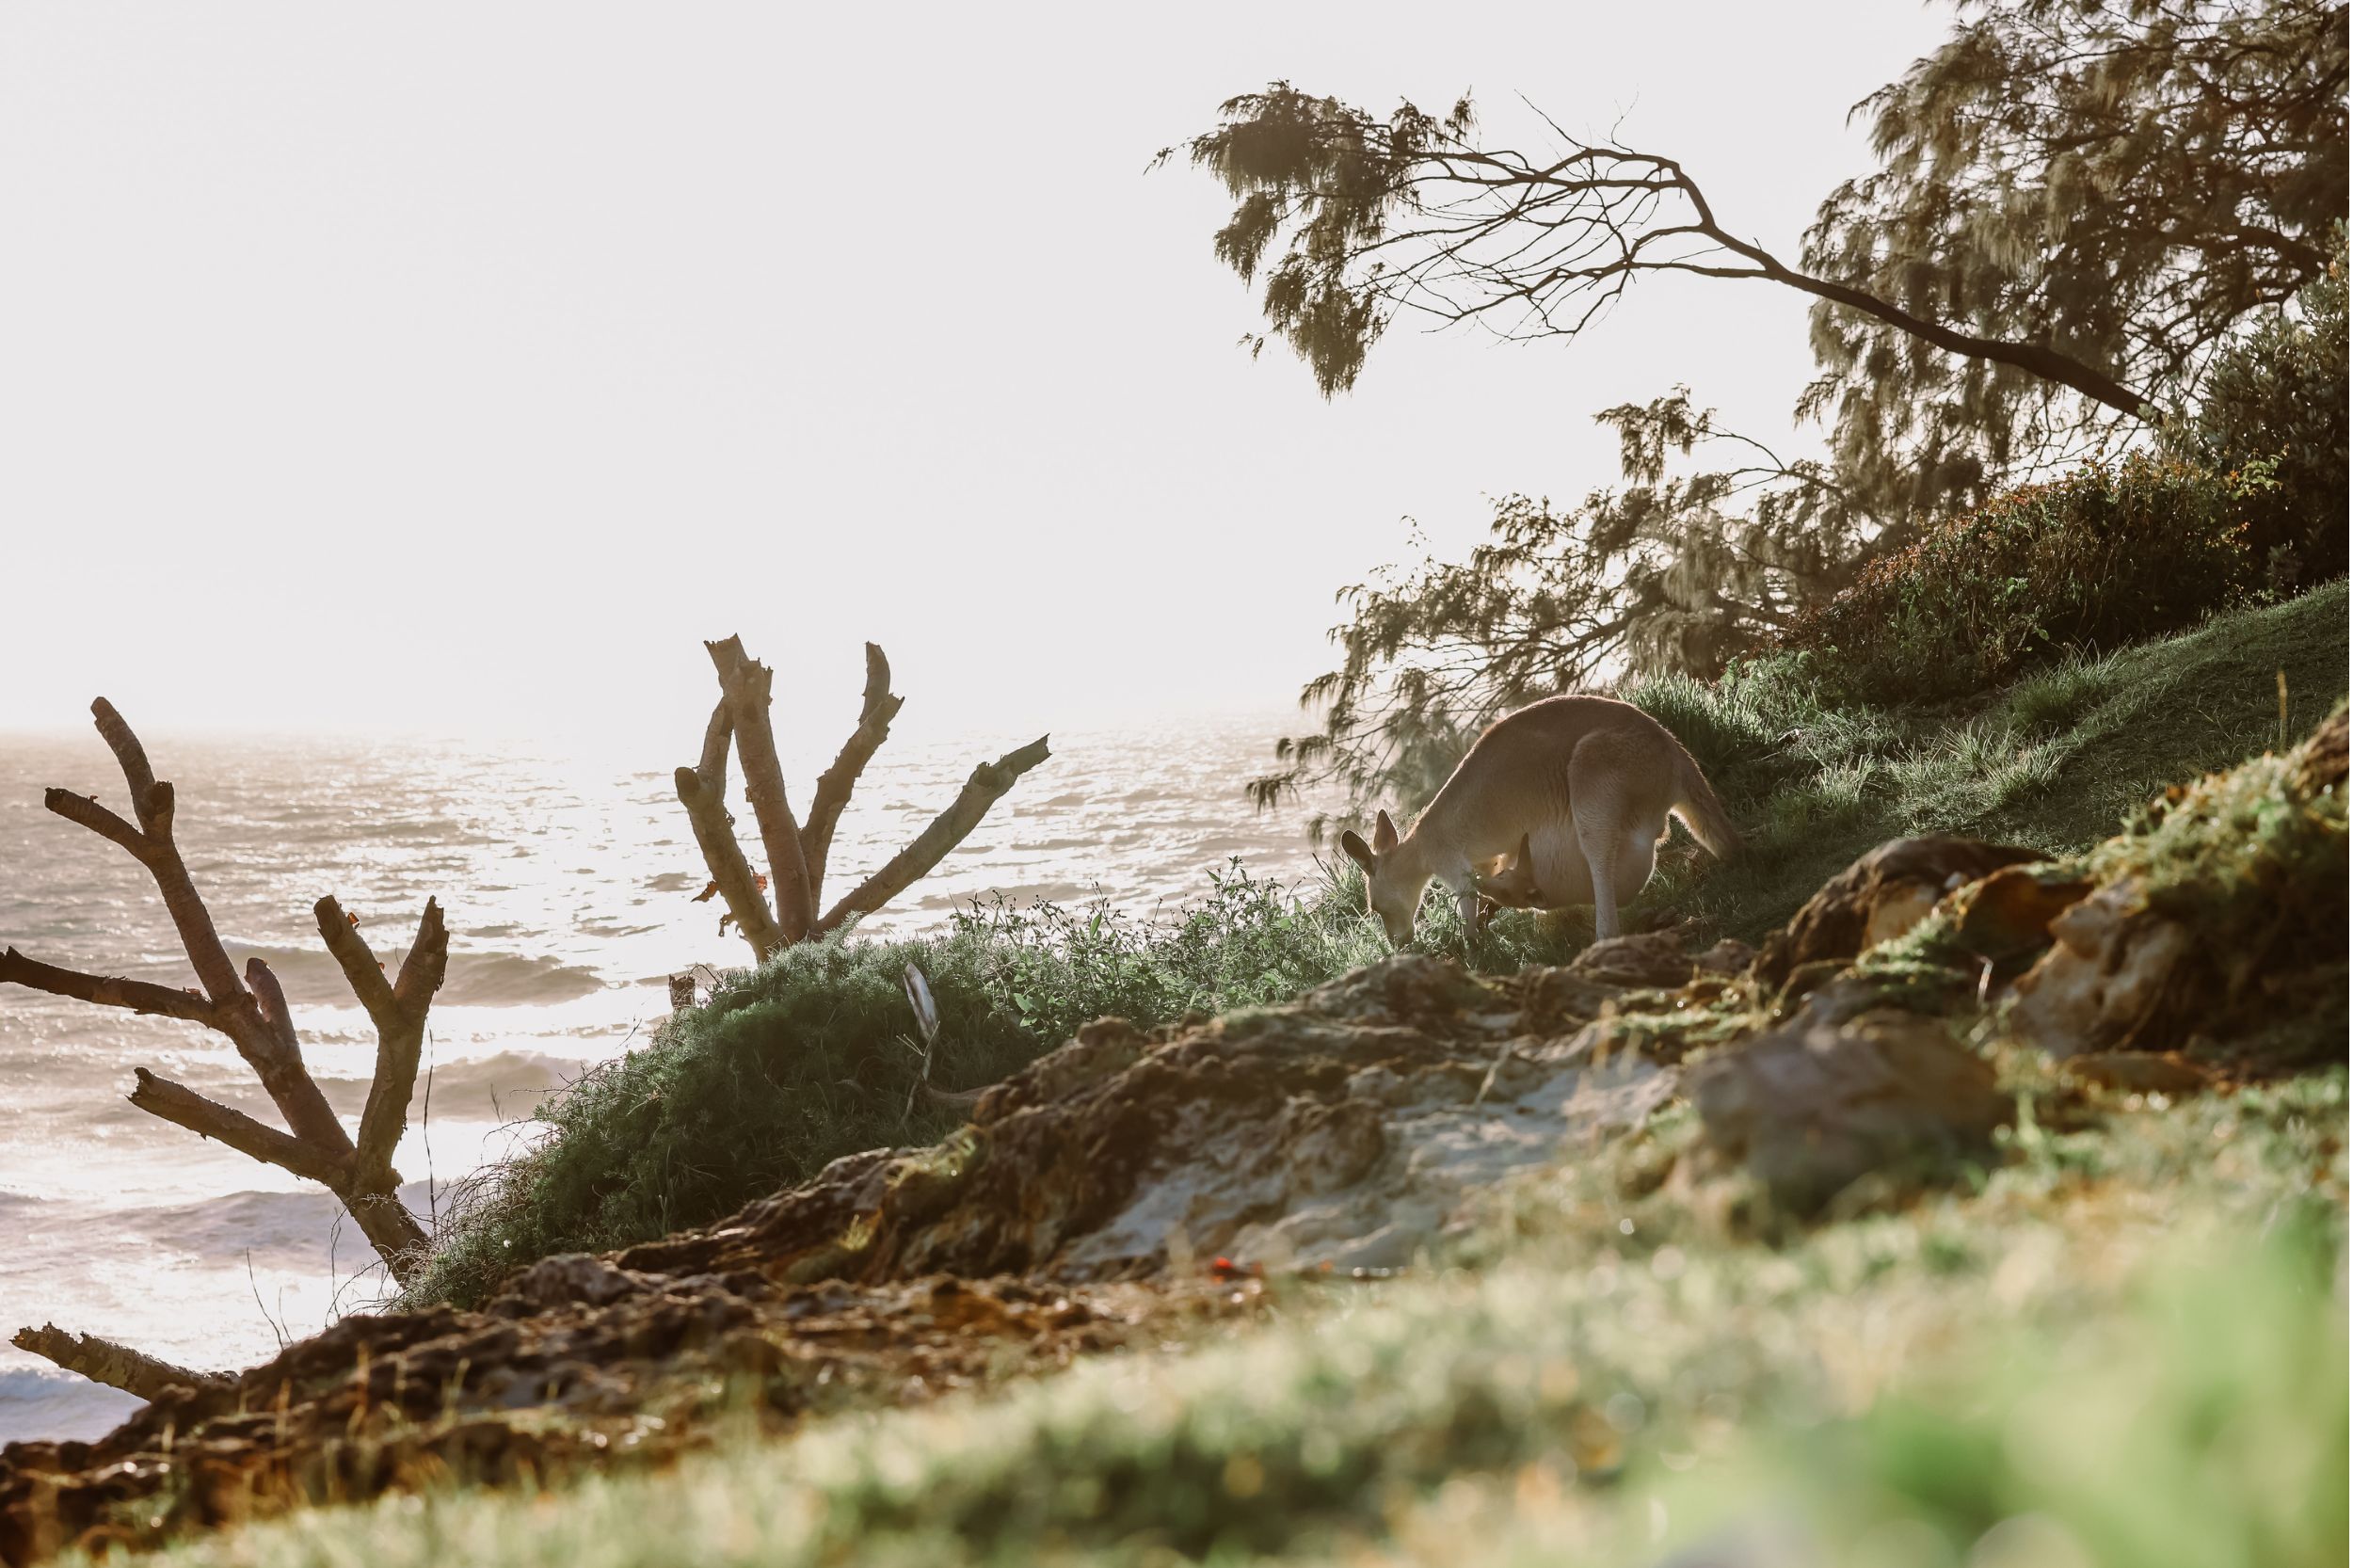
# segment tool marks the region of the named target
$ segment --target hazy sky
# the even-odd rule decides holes
[[[1328,405],[1287,351],[1253,362],[1235,341],[1260,322],[1251,295],[1209,254],[1226,204],[1205,175],[1144,168],[1156,149],[1211,125],[1219,100],[1278,77],[1379,107],[1474,90],[1497,134],[1529,130],[1521,92],[1575,131],[1607,131],[1683,159],[1728,222],[1790,255],[1817,200],[1868,156],[1845,111],[1942,36],[1947,13],[1895,0],[1792,5],[829,7],[760,5],[165,6],[24,2],[0,17],[0,729],[76,726],[97,692],[152,728],[592,730],[666,763],[689,760],[713,685],[697,638],[734,632],[778,668],[778,725],[847,732],[865,638],[885,643],[909,702],[903,728],[1037,729],[1224,709],[1277,711],[1322,663],[1335,587],[1406,552],[1406,517],[1448,553],[1468,547],[1501,493],[1577,495],[1612,476],[1593,409],[1686,382],[1753,430],[1780,432],[1807,367],[1802,298],[1760,283],[1646,280],[1600,331],[1530,348],[1401,330],[1377,349],[1358,391]]]

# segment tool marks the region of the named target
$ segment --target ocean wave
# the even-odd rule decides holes
[[[593,968],[551,958],[504,952],[469,952],[461,950],[451,952],[445,981],[436,999],[439,1004],[463,1006],[514,1006],[545,1005],[577,1000],[605,988],[603,980]],[[241,969],[248,958],[259,956],[269,966],[291,1000],[298,1004],[351,1006],[354,999],[335,959],[323,950],[229,942],[232,959]],[[378,951],[377,956],[388,973],[397,974],[406,948],[391,952]]]
[[[144,1404],[136,1398],[56,1368],[40,1366],[0,1366],[0,1444],[37,1438],[89,1441],[104,1436]],[[23,1352],[0,1351],[12,1361],[33,1359]]]

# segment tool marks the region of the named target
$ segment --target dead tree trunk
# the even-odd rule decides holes
[[[698,898],[722,897],[728,910],[720,929],[732,922],[760,961],[795,942],[824,936],[857,916],[874,912],[930,871],[967,836],[1020,776],[1048,757],[1048,736],[977,768],[955,802],[908,846],[821,916],[816,913],[837,824],[865,767],[884,742],[904,699],[889,692],[889,665],[878,645],[866,644],[867,677],[858,723],[832,763],[818,779],[806,824],[797,823],[789,803],[769,717],[773,672],[745,654],[739,636],[706,644],[718,676],[722,695],[708,725],[699,765],[676,769],[674,779],[712,879]],[[764,885],[744,854],[724,802],[730,740],[742,762],[745,791],[771,870]],[[775,892],[773,910],[761,889]]]
[[[130,1100],[144,1111],[328,1189],[343,1203],[397,1282],[408,1282],[422,1266],[427,1251],[426,1233],[397,1197],[400,1176],[390,1165],[412,1094],[428,1009],[446,969],[447,935],[437,901],[428,900],[416,936],[395,978],[391,979],[333,896],[320,899],[312,910],[322,937],[378,1030],[377,1067],[354,1143],[304,1065],[298,1037],[279,981],[260,957],[250,958],[241,977],[221,942],[173,839],[173,786],[155,779],[142,745],[114,708],[102,697],[91,705],[97,728],[114,752],[129,788],[136,825],[91,798],[53,788],[44,794],[46,808],[116,843],[146,867],[154,880],[202,988],[184,989],[65,969],[32,960],[11,948],[0,954],[0,982],[98,1004],[197,1022],[226,1036],[264,1086],[286,1125],[277,1128],[139,1067]]]
[[[131,1348],[92,1336],[69,1333],[49,1323],[38,1329],[27,1327],[15,1332],[10,1342],[18,1348],[44,1357],[67,1370],[151,1401],[170,1386],[181,1386],[198,1390],[223,1385],[230,1380],[223,1374],[200,1372],[182,1368]]]

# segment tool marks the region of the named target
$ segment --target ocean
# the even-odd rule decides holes
[[[428,894],[440,898],[451,932],[449,975],[432,1012],[427,1064],[397,1159],[411,1206],[430,1215],[453,1184],[509,1145],[539,1096],[640,1038],[667,1009],[666,977],[698,964],[741,967],[749,950],[715,930],[720,904],[691,902],[707,879],[669,778],[678,758],[616,760],[550,746],[456,743],[145,737],[158,775],[177,786],[176,839],[233,958],[263,954],[289,993],[313,1077],[353,1127],[373,1069],[374,1035],[317,937],[310,907],[334,892],[379,955],[397,966]],[[382,1296],[385,1280],[366,1244],[324,1192],[132,1108],[124,1098],[140,1065],[275,1123],[275,1111],[225,1039],[186,1023],[133,1015],[0,986],[0,1335],[40,1321],[118,1339],[199,1369],[243,1367]],[[1079,902],[1099,895],[1142,914],[1206,893],[1209,873],[1238,857],[1253,873],[1293,882],[1314,873],[1304,808],[1261,815],[1242,793],[1284,723],[1273,717],[1067,733],[939,869],[862,929],[900,934],[936,926],[974,897]],[[90,732],[0,739],[0,944],[52,964],[177,984],[195,984],[152,881],[127,855],[42,808],[43,788],[57,785],[123,808],[124,785],[104,743]],[[889,856],[952,798],[972,766],[1031,737],[890,742],[870,767],[839,829],[827,887],[838,893]],[[0,1343],[0,1440],[100,1435],[136,1403]],[[787,758],[797,808],[825,755]],[[738,827],[758,860],[747,808]]]

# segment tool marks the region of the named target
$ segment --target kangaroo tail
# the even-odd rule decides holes
[[[1679,797],[1672,811],[1718,860],[1728,860],[1739,855],[1743,847],[1741,836],[1732,824],[1721,801],[1694,760],[1678,746],[1677,786]]]

